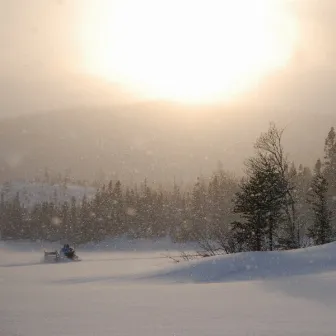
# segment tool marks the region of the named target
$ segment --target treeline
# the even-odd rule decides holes
[[[191,190],[184,190],[176,184],[170,189],[152,186],[146,181],[132,188],[122,185],[120,181],[112,181],[100,187],[92,198],[74,199],[70,202],[45,202],[27,208],[21,203],[19,193],[14,199],[8,200],[2,194],[0,204],[0,230],[2,239],[62,240],[78,244],[94,241],[98,242],[108,237],[127,236],[131,238],[149,238],[170,237],[175,241],[196,241],[207,254],[232,253],[243,251],[261,251],[279,249],[292,249],[313,244],[323,244],[334,240],[336,236],[335,209],[336,211],[336,135],[333,127],[325,139],[324,159],[318,159],[313,170],[307,167],[289,162],[282,144],[283,131],[271,124],[269,130],[261,135],[255,144],[255,155],[246,161],[246,174],[240,181],[220,168],[210,178],[198,178]]]
[[[229,215],[230,203],[238,183],[222,171],[217,171],[210,180],[199,179],[194,188],[194,192],[181,191],[179,186],[175,185],[169,190],[152,186],[145,180],[141,185],[132,188],[123,186],[120,181],[112,181],[98,189],[95,195],[89,199],[85,196],[79,201],[74,198],[69,202],[62,202],[58,200],[39,203],[31,207],[26,207],[21,203],[19,194],[13,199],[6,200],[3,193],[1,197],[0,206],[0,230],[2,239],[18,239],[47,240],[51,241],[64,240],[79,244],[94,241],[100,241],[107,237],[127,236],[131,238],[156,238],[168,236],[177,241],[181,240],[185,241],[193,239],[193,231],[190,220],[194,223],[196,229],[195,211],[199,211],[198,205],[202,198],[207,202],[206,190],[213,187],[223,192],[217,195],[217,202],[223,204],[223,210],[218,209],[217,218]],[[208,208],[208,212],[212,209]]]

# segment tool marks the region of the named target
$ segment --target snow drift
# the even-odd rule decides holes
[[[172,282],[201,283],[231,282],[236,281],[252,280],[273,279],[279,277],[308,274],[320,273],[332,271],[336,271],[336,243],[331,243],[323,246],[313,247],[298,250],[290,251],[256,252],[251,252],[212,257],[196,261],[187,262],[159,272],[147,276],[146,279],[161,280]]]
[[[7,243],[0,246],[0,335],[33,336],[57,336],[61,335],[74,336],[109,335],[140,336],[150,335],[163,336],[221,336],[225,335],[236,336],[256,335],[261,336],[314,336],[318,335],[335,336],[336,292],[335,244],[287,252],[244,253],[205,259],[197,262],[174,264],[157,249],[150,251],[150,242],[143,242],[139,245],[145,245],[141,252],[111,250],[104,248],[100,253],[97,249],[80,253],[83,263],[40,264],[41,251],[32,244]],[[264,279],[266,281],[238,281]],[[179,252],[171,250],[171,254]]]

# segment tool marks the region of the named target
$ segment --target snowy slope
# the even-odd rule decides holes
[[[311,247],[303,249],[291,251],[255,252],[241,253],[230,255],[218,256],[196,261],[185,263],[180,266],[174,267],[157,274],[151,275],[148,278],[159,280],[200,283],[213,282],[227,282],[247,280],[253,280],[272,279],[287,276],[310,274],[332,271],[336,271],[336,243],[331,243],[318,247]]]
[[[79,252],[83,262],[68,264],[43,264],[39,262],[41,251],[34,245],[29,252],[28,245],[24,249],[0,244],[0,335],[19,336],[87,336],[91,335],[182,336],[255,336],[292,336],[336,335],[336,285],[335,244],[291,252],[251,253],[207,259],[192,263],[174,264],[168,259],[161,257],[164,252],[157,248],[154,253],[144,248],[140,251],[102,251],[86,249]]]
[[[67,185],[66,187],[62,185],[51,185],[42,183],[28,182],[14,181],[9,184],[0,185],[0,193],[4,193],[5,199],[11,199],[16,196],[18,192],[20,197],[21,202],[27,206],[29,206],[46,201],[55,201],[55,199],[60,202],[70,201],[73,196],[78,200],[81,200],[85,194],[89,198],[94,195],[96,190],[91,187],[85,187],[74,185]]]

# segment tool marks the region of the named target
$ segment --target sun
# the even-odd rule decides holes
[[[285,1],[275,0],[119,0],[98,0],[86,5],[79,33],[79,37],[84,71],[122,85],[142,97],[183,102],[208,102],[232,99],[257,84],[259,80],[270,72],[287,64],[295,48],[297,37],[297,29],[293,18],[285,5]]]

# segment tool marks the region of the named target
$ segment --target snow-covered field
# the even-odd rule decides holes
[[[35,244],[0,243],[0,336],[90,336],[94,335],[147,336],[210,336],[214,335],[267,336],[284,336],[295,335],[310,336],[336,335],[336,244],[290,252],[249,253],[205,259],[196,262],[175,264],[162,255],[167,253],[165,244],[161,246],[141,243],[139,251],[135,251],[137,244],[132,244],[129,250],[117,248],[94,249],[88,246],[77,252],[84,261],[75,263],[53,264],[40,264],[43,250]],[[172,246],[169,254],[177,254]]]

